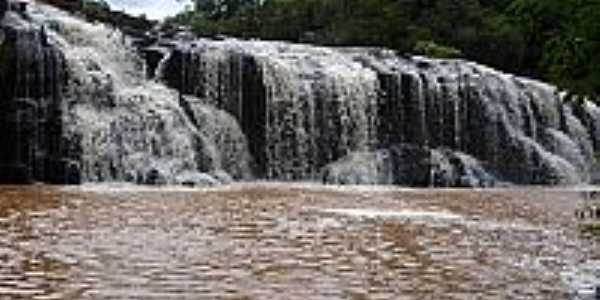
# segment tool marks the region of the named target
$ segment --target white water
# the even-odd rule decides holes
[[[459,60],[438,60],[421,57],[403,58],[388,50],[364,48],[344,49],[280,42],[227,40],[219,41],[202,39],[178,46],[158,73],[170,85],[228,111],[238,119],[250,140],[250,149],[264,168],[264,178],[276,180],[309,180],[322,179],[330,183],[422,185],[437,177],[448,186],[485,186],[494,179],[523,184],[575,184],[588,181],[592,159],[591,127],[582,123],[568,105],[563,103],[556,87],[540,82],[503,73],[475,63]],[[421,162],[414,149],[432,149],[428,154],[431,164]],[[386,151],[399,143],[417,146],[411,150]]]
[[[227,40],[223,41],[200,40],[182,43],[160,63],[157,77],[185,94],[193,94],[200,98],[184,96],[156,81],[146,80],[143,61],[129,42],[119,31],[101,24],[91,24],[51,7],[35,4],[31,7],[34,22],[45,27],[51,41],[66,58],[69,74],[68,90],[60,97],[63,131],[69,147],[69,161],[78,161],[84,182],[186,183],[203,179],[209,172],[213,177],[241,179],[250,178],[250,166],[258,170],[255,175],[271,180],[321,180],[331,183],[354,184],[391,184],[415,186],[488,186],[497,180],[526,184],[574,184],[588,181],[593,155],[590,122],[582,122],[570,106],[562,103],[555,87],[493,70],[484,66],[459,60],[434,60],[421,57],[405,58],[385,49],[339,49],[281,42]],[[592,114],[596,111],[589,104],[586,109]]]
[[[65,103],[65,130],[72,143],[81,145],[81,171],[84,182],[124,181],[141,182],[156,180],[160,183],[177,183],[180,177],[190,178],[189,174],[200,172],[219,173],[224,169],[237,177],[244,176],[246,159],[245,140],[235,120],[222,111],[200,105],[193,105],[194,118],[204,126],[197,128],[180,104],[191,100],[181,98],[177,92],[157,82],[145,80],[144,63],[126,37],[119,31],[102,24],[91,24],[54,8],[39,3],[31,6],[31,18],[37,23],[46,27],[50,38],[63,52],[66,58],[70,75],[69,87]]]
[[[407,210],[400,210],[396,211],[390,210],[366,209],[325,209],[323,212],[332,214],[343,215],[354,217],[377,218],[388,218],[411,219],[456,220],[462,219],[462,217],[458,215],[446,212],[429,211]]]

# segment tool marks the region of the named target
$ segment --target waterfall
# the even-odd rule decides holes
[[[118,30],[102,24],[90,23],[52,7],[33,2],[26,16],[9,11],[2,21],[2,53],[10,53],[0,57],[7,69],[0,69],[0,89],[7,94],[7,109],[1,112],[1,125],[9,129],[3,140],[8,146],[0,149],[0,166],[10,175],[0,181],[40,181],[62,183],[121,181],[155,184],[189,184],[258,178],[273,180],[320,180],[332,183],[356,183],[428,186],[487,186],[506,183],[527,184],[576,184],[591,181],[600,144],[600,108],[585,99],[581,105],[565,102],[563,94],[555,87],[541,82],[504,73],[473,62],[399,55],[391,50],[375,48],[334,48],[272,41],[210,40],[166,41],[140,51]]]
[[[161,70],[161,80],[184,93],[194,95],[235,115],[247,137],[258,175],[267,179],[294,180],[319,179],[339,183],[388,183],[414,185],[483,186],[505,182],[524,184],[573,184],[587,181],[597,138],[595,117],[589,117],[583,123],[581,115],[591,116],[598,110],[590,107],[585,111],[576,111],[563,101],[556,87],[540,82],[503,73],[478,64],[461,60],[440,60],[421,57],[402,57],[390,50],[370,48],[328,48],[278,42],[228,40],[218,41],[200,39],[176,48]],[[177,75],[182,68],[186,70],[184,75]]]
[[[377,142],[376,107],[377,82],[375,73],[362,68],[360,64],[331,49],[272,42],[241,42],[233,40],[218,42],[200,40],[182,49],[175,50],[161,70],[163,80],[185,93],[193,94],[210,104],[228,111],[238,119],[246,135],[251,140],[250,149],[255,161],[254,168],[256,174],[265,178],[282,180],[317,179],[323,166],[352,152],[371,149]]]
[[[249,157],[245,139],[236,120],[225,112],[206,105],[193,97],[182,97],[180,93],[146,77],[145,63],[127,37],[118,30],[102,24],[91,24],[60,10],[41,4],[32,4],[29,14],[33,23],[47,29],[47,35],[63,54],[69,76],[61,106],[62,111],[63,137],[74,148],[70,155],[80,163],[81,180],[85,182],[114,181],[128,181],[142,183],[171,183],[206,178],[202,173],[207,173],[222,179],[226,173],[236,179],[249,178]]]

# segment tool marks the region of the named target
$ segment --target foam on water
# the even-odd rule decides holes
[[[142,185],[124,182],[118,183],[91,183],[74,186],[65,186],[60,189],[66,192],[78,192],[102,194],[136,193],[160,192],[161,193],[187,193],[213,191],[225,191],[234,189],[240,185],[235,184],[199,187],[189,187],[178,185],[166,185],[160,186]]]
[[[399,210],[395,211],[372,209],[359,209],[326,209],[321,211],[326,213],[344,215],[354,217],[377,218],[389,218],[412,219],[431,219],[454,220],[462,219],[462,217],[458,215],[446,212],[427,211],[409,210]]]
[[[599,295],[597,293],[600,289],[600,261],[595,261],[590,261],[581,262],[577,265],[573,265],[567,266],[561,274],[562,279],[571,290],[570,292],[575,296],[574,300],[593,300],[598,299]]]

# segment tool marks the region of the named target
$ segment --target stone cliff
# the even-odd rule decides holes
[[[49,41],[45,30],[26,20],[16,12],[10,11],[2,19],[0,25],[0,98],[3,108],[0,112],[0,127],[2,131],[0,138],[0,182],[23,183],[38,181],[57,183],[79,183],[78,159],[71,159],[62,133],[64,89],[67,78],[64,54]]]

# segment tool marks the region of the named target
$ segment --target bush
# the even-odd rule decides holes
[[[445,46],[440,45],[430,40],[425,41],[418,41],[415,45],[413,51],[417,54],[435,58],[457,58],[462,56],[462,52],[456,48]]]
[[[94,21],[106,22],[110,22],[111,14],[110,6],[105,2],[101,0],[87,0],[82,3],[81,13],[88,19]]]
[[[578,229],[581,235],[588,238],[600,238],[600,221],[591,221],[593,222],[589,222],[583,223],[578,225]]]

